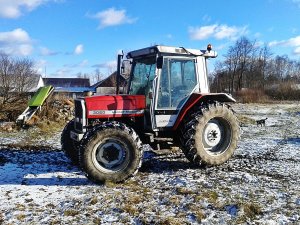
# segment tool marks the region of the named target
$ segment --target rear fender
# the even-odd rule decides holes
[[[225,93],[211,93],[203,94],[193,93],[189,98],[188,100],[181,110],[179,114],[173,127],[173,130],[177,130],[178,127],[185,117],[189,112],[192,107],[201,102],[217,101],[218,102],[236,102],[236,100],[232,97],[229,95]]]

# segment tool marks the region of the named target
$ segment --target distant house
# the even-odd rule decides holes
[[[117,74],[117,72],[114,72],[109,76],[101,81],[98,82],[93,85],[92,85],[91,89],[94,90],[92,91],[98,94],[115,94],[116,92]],[[119,83],[120,81],[120,93],[124,93],[127,86],[127,81],[121,74],[120,78]]]
[[[34,75],[31,81],[33,81],[29,84],[27,84],[25,88],[26,92],[33,93],[35,93],[39,88],[44,86],[44,82],[42,77],[40,76],[42,75],[36,75],[35,77]]]
[[[63,94],[69,97],[75,98],[79,97],[84,96],[84,92],[91,91],[93,91],[90,86],[90,82],[89,78],[43,78],[43,81],[45,85],[52,85],[54,88],[54,93],[57,94]]]

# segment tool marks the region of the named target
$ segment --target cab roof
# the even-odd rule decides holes
[[[175,47],[159,45],[149,47],[140,49],[132,51],[127,54],[127,58],[133,58],[148,55],[162,54],[169,55],[176,55],[195,56],[201,56],[209,58],[213,58],[217,57],[217,52],[215,51],[209,50],[211,51],[205,50],[191,49],[187,49],[183,47]]]

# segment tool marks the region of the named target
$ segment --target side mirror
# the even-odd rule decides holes
[[[157,69],[161,69],[163,65],[163,57],[161,56],[160,55],[157,59],[156,65],[157,63]]]
[[[129,74],[131,69],[131,61],[129,60],[123,60],[121,66],[121,74]]]

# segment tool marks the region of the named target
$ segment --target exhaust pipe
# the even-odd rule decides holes
[[[123,51],[121,51],[118,53],[117,66],[117,70],[116,85],[116,95],[120,94],[119,93],[120,84],[121,68],[121,64],[123,57],[124,54]]]

